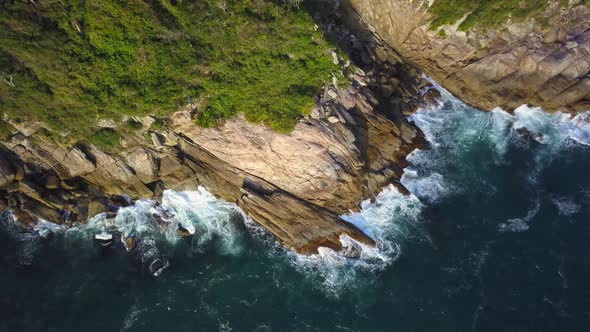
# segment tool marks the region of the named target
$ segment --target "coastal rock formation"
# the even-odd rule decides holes
[[[401,111],[409,109],[410,98],[400,89],[391,87],[385,94],[379,86],[382,79],[388,79],[408,68],[399,63],[382,62],[383,69],[366,73],[358,67],[352,77],[350,87],[342,90],[328,84],[310,114],[301,120],[290,135],[278,133],[265,126],[253,124],[238,116],[215,128],[200,128],[193,121],[200,111],[198,105],[189,105],[168,117],[166,128],[155,132],[142,131],[121,138],[122,152],[108,152],[84,143],[70,148],[49,139],[39,139],[26,128],[16,128],[10,140],[3,142],[0,154],[0,189],[6,198],[1,207],[9,207],[18,221],[25,225],[34,225],[38,218],[71,225],[103,212],[113,212],[139,198],[160,198],[164,189],[193,190],[200,185],[219,197],[238,205],[257,222],[266,228],[286,247],[303,254],[314,254],[320,246],[331,248],[350,257],[355,248],[343,248],[339,237],[347,236],[367,245],[374,245],[374,241],[355,227],[340,219],[339,215],[358,208],[360,202],[375,195],[386,185],[393,183],[404,189],[399,183],[407,154],[425,142],[417,128],[406,121]],[[409,75],[404,86],[415,86],[411,91],[418,91],[422,81]],[[149,123],[154,119],[137,119]]]
[[[489,29],[472,28],[466,32],[458,30],[459,22],[451,26],[445,26],[432,30],[430,24],[432,17],[428,10],[434,1],[418,0],[383,0],[379,1],[345,0],[344,5],[348,12],[391,47],[405,60],[413,64],[461,99],[481,109],[488,110],[498,106],[507,109],[512,109],[527,103],[542,107],[546,110],[577,112],[590,110],[590,5],[574,5],[567,9],[560,7],[563,2],[553,1],[539,18],[543,18],[546,22],[542,23],[532,17],[523,22],[507,22],[503,25]]]

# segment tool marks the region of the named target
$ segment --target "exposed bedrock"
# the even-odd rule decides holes
[[[365,72],[357,68],[350,87],[340,90],[328,84],[308,117],[303,118],[290,135],[276,133],[267,127],[250,123],[238,116],[215,128],[200,128],[193,123],[199,109],[197,105],[187,106],[170,116],[165,129],[158,132],[141,132],[121,139],[122,152],[108,153],[92,145],[65,146],[36,136],[34,125],[17,128],[10,140],[3,142],[0,154],[0,190],[4,193],[0,208],[9,207],[20,223],[33,226],[39,218],[70,225],[102,212],[114,212],[119,207],[130,203],[128,199],[159,198],[164,189],[193,190],[200,185],[219,197],[237,204],[257,222],[270,231],[285,246],[299,253],[314,254],[319,246],[345,251],[339,240],[343,234],[371,246],[375,242],[353,226],[340,219],[339,215],[358,208],[360,202],[375,195],[386,185],[394,183],[404,190],[398,182],[405,164],[405,155],[425,142],[418,130],[406,120],[403,112],[411,110],[409,92],[416,93],[422,82],[411,68],[400,63],[379,62],[382,68]],[[403,82],[396,78],[407,74]]]
[[[540,106],[549,111],[554,110],[577,112],[590,110],[590,5],[573,5],[568,9],[561,8],[563,2],[551,1],[549,7],[535,19],[531,17],[524,22],[508,22],[501,26],[486,30],[474,29],[465,32],[457,29],[459,22],[452,26],[443,26],[444,33],[430,29],[431,16],[427,9],[434,1],[420,0],[342,0],[344,8],[408,62],[413,64],[461,99],[486,111],[498,106],[511,110],[525,103]]]

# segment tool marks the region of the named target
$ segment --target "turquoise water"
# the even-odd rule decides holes
[[[379,241],[378,249],[363,248],[360,260],[343,259],[326,250],[313,257],[299,256],[282,250],[269,235],[250,221],[234,205],[216,200],[202,188],[194,192],[166,192],[163,204],[184,227],[196,233],[191,239],[177,239],[172,231],[161,233],[148,216],[155,203],[146,200],[119,211],[115,222],[107,226],[104,216],[96,216],[88,225],[66,230],[46,223],[33,231],[20,230],[5,212],[0,235],[0,331],[424,331],[590,331],[590,203],[590,115],[584,114],[572,119],[562,114],[548,115],[539,110],[521,106],[512,116],[502,111],[478,112],[443,92],[442,103],[419,111],[412,117],[433,145],[431,150],[413,152],[409,157],[410,164],[402,181],[414,195],[402,196],[393,187],[385,188],[375,203],[365,202],[361,212],[343,216]],[[94,243],[93,236],[106,230],[140,237],[139,245],[128,254],[120,241],[105,249]],[[156,278],[149,266],[157,259],[161,274]],[[534,133],[524,137],[516,131],[524,126]]]

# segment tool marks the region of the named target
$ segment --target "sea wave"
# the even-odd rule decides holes
[[[234,204],[217,199],[200,186],[196,191],[179,192],[166,189],[160,203],[153,200],[139,200],[129,207],[120,208],[114,218],[105,213],[97,215],[84,224],[69,229],[43,221],[31,232],[10,230],[12,235],[28,245],[21,255],[23,263],[30,265],[38,238],[60,233],[67,243],[78,248],[92,244],[97,235],[113,234],[118,244],[123,247],[129,246],[128,239],[136,239],[135,252],[155,276],[161,274],[170,263],[166,259],[167,247],[189,242],[192,253],[201,253],[211,250],[220,255],[241,255],[245,249],[244,238],[248,233],[271,250],[272,254],[282,256],[299,272],[320,279],[322,287],[332,294],[338,294],[343,289],[355,284],[361,274],[377,272],[392,264],[402,253],[405,241],[420,227],[420,216],[424,206],[437,204],[452,195],[468,190],[494,191],[494,187],[486,182],[485,171],[498,165],[507,163],[506,155],[512,148],[535,149],[531,181],[535,181],[537,173],[561,150],[576,145],[590,145],[590,113],[583,113],[574,117],[561,113],[548,114],[537,108],[522,105],[511,114],[498,108],[488,112],[482,112],[468,106],[440,87],[434,86],[442,92],[439,100],[418,110],[410,118],[423,132],[432,147],[428,150],[416,150],[406,157],[409,163],[400,182],[412,193],[404,196],[393,186],[385,187],[375,200],[362,202],[360,212],[354,212],[341,216],[344,220],[356,226],[376,241],[377,247],[363,245],[346,236],[339,238],[344,245],[358,248],[360,258],[347,258],[328,248],[320,248],[318,254],[309,256],[298,255],[281,248],[265,229],[254,222]],[[522,218],[513,218],[499,225],[500,231],[525,231],[539,209],[538,203]],[[577,207],[564,201],[554,201],[562,215],[574,214]],[[179,230],[192,236],[185,238],[179,235]]]

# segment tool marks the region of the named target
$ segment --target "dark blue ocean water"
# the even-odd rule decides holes
[[[403,182],[414,195],[406,197],[387,187],[374,203],[365,203],[361,212],[344,216],[374,237],[380,243],[378,251],[365,248],[361,260],[342,259],[325,249],[318,257],[300,257],[280,249],[264,231],[244,219],[240,211],[231,204],[217,201],[204,190],[187,193],[167,192],[164,201],[184,224],[196,228],[196,237],[179,241],[171,234],[159,234],[147,216],[152,203],[144,201],[121,211],[111,229],[140,234],[142,239],[133,253],[126,253],[121,243],[102,249],[92,239],[108,227],[100,216],[78,229],[66,230],[44,225],[55,233],[46,240],[37,231],[19,230],[5,213],[0,238],[0,331],[586,331],[590,330],[590,117],[584,114],[573,119],[561,114],[551,115],[524,106],[511,115],[499,110],[484,113],[470,108],[444,93],[441,104],[420,111],[412,117],[432,142],[432,150],[413,152]],[[170,266],[158,277],[151,276],[148,267],[157,258],[169,260]],[[532,134],[519,134],[517,128],[526,127]]]

